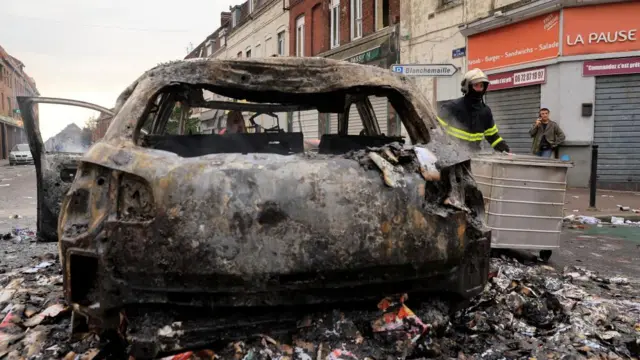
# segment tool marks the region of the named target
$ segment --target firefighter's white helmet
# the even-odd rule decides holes
[[[488,88],[489,82],[488,78],[483,71],[478,68],[470,70],[465,74],[463,79],[461,83],[461,90],[464,95],[469,91],[469,86],[481,82],[486,83],[485,90]]]

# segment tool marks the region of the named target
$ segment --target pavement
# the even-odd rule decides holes
[[[605,216],[609,215],[633,217],[634,216],[640,217],[640,214],[633,213],[632,209],[640,209],[640,192],[623,192],[597,189],[596,194],[596,203],[595,210],[589,209],[589,202],[590,196],[588,188],[571,188],[567,190],[565,198],[565,216],[572,214],[586,215],[591,216]],[[630,207],[630,211],[621,211],[619,206]]]

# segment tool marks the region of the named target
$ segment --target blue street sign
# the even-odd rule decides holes
[[[401,74],[404,72],[403,66],[399,65],[393,65],[392,68],[392,72],[398,73],[402,73]]]
[[[456,58],[463,57],[466,55],[466,47],[461,47],[463,48],[459,48],[452,50],[452,58]]]

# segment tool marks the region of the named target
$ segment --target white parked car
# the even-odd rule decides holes
[[[13,166],[19,164],[35,164],[28,144],[17,144],[11,149],[9,156],[10,165]]]

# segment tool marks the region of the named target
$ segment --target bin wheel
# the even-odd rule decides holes
[[[539,255],[543,262],[548,262],[552,254],[552,250],[541,250],[539,254]]]

